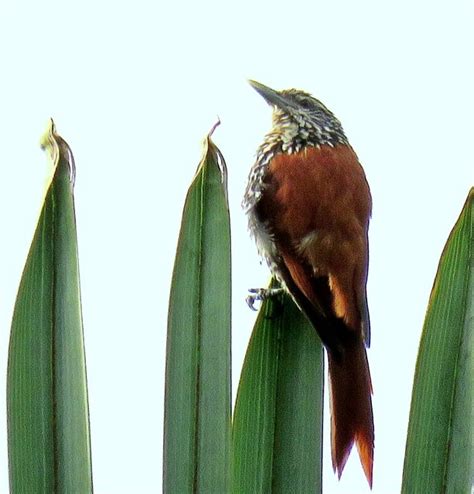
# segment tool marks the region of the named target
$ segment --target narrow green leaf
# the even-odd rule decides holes
[[[471,491],[474,478],[474,429],[473,400],[474,378],[473,341],[474,319],[474,187],[470,193],[458,220],[452,231],[442,254],[430,299],[423,330],[415,373],[403,475],[402,493],[467,493]]]
[[[204,156],[188,192],[184,208],[171,288],[168,322],[165,396],[163,489],[167,494],[196,492],[207,493],[229,493],[230,485],[231,401],[231,354],[230,317],[231,311],[230,244],[230,228],[227,196],[225,163],[220,152],[208,137],[205,142]]]
[[[322,346],[315,331],[288,295],[266,299],[260,310],[247,351],[238,391],[233,421],[233,459],[234,475],[233,493],[287,493],[291,492],[320,493],[322,488],[322,438],[324,366]],[[274,280],[271,287],[277,286]]]
[[[10,489],[12,493],[39,493],[92,492],[92,478],[86,374],[82,323],[73,186],[74,163],[71,151],[65,141],[55,133],[52,121],[42,145],[50,152],[54,167],[54,175],[47,191],[42,210],[23,273],[16,301],[12,323],[7,378],[7,410]]]

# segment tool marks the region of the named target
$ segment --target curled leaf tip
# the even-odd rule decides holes
[[[51,144],[51,136],[53,136],[56,132],[55,124],[53,119],[51,117],[48,122],[47,127],[40,140],[40,145],[41,149],[46,150]]]
[[[218,148],[213,142],[211,138],[214,131],[221,123],[219,117],[208,134],[203,140],[203,149],[202,156],[196,171],[196,176],[205,164],[209,162],[213,162],[219,167],[221,178],[221,180],[224,185],[224,190],[227,199],[227,167],[224,159],[222,154]]]
[[[59,159],[59,149],[56,137],[57,137],[55,124],[53,119],[51,117],[48,122],[47,127],[45,131],[40,140],[41,149],[45,151],[50,159],[52,165],[53,171],[56,167]]]
[[[216,128],[221,124],[221,120],[220,120],[219,116],[217,116],[217,120],[211,128],[208,134],[208,138],[210,138],[213,134]]]
[[[64,139],[57,133],[55,124],[53,119],[50,117],[46,130],[41,138],[40,143],[41,147],[48,155],[51,161],[53,170],[55,170],[60,160],[63,159],[67,162],[70,172],[70,179],[72,184],[74,184],[76,172],[74,158],[71,149]]]

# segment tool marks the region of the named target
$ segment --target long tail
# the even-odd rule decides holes
[[[354,442],[356,443],[362,465],[370,487],[372,487],[374,440],[374,430],[372,404],[371,398],[372,388],[370,374],[365,346],[361,339],[356,340],[349,343],[341,354],[335,354],[328,349],[328,356],[330,384],[331,422],[332,465],[340,478]]]

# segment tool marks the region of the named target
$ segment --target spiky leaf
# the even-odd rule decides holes
[[[12,493],[39,493],[92,492],[92,481],[87,389],[79,279],[79,273],[73,191],[74,161],[68,145],[57,135],[52,121],[43,143],[52,156],[54,172],[44,203],[23,273],[16,301],[11,331],[7,381],[7,410],[10,489]]]
[[[402,493],[470,493],[474,478],[474,426],[473,403],[474,375],[473,345],[474,319],[474,190],[472,188],[459,218],[451,233],[441,257],[426,316],[419,351],[414,382],[405,457]]]
[[[221,153],[208,137],[205,142],[204,156],[188,192],[184,208],[171,288],[168,322],[166,361],[163,488],[166,493],[213,492],[229,492],[230,482],[231,390],[230,377],[230,306],[231,300],[230,257],[230,229],[227,197],[225,164]]]
[[[234,477],[233,493],[282,493],[295,492],[316,493],[321,492],[323,395],[323,377],[324,371],[322,346],[315,331],[287,294],[265,300],[260,310],[247,351],[238,391],[233,424],[233,455]],[[276,282],[272,282],[271,287],[276,288]]]

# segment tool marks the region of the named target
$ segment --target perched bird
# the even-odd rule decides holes
[[[255,238],[259,252],[266,260],[272,272],[289,293],[317,331],[327,351],[330,383],[332,463],[340,478],[352,447],[356,443],[367,480],[372,487],[374,436],[373,415],[371,397],[372,389],[366,349],[370,344],[370,327],[366,287],[368,271],[368,229],[372,204],[370,190],[362,167],[344,132],[340,122],[321,102],[305,92],[293,89],[277,91],[251,80],[250,85],[273,107],[273,126],[258,149],[256,161],[251,170],[243,202],[243,206],[248,216],[250,231]]]

